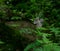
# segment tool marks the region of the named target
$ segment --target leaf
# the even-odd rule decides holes
[[[60,32],[59,28],[52,27],[51,29],[50,27],[51,32],[54,32],[56,34],[60,33]]]
[[[2,41],[0,41],[0,44],[4,44],[4,42]]]

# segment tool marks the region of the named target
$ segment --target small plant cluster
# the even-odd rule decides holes
[[[59,15],[60,11],[60,7],[59,9],[60,3],[60,1],[58,0],[0,0],[0,51],[60,51],[60,13]]]
[[[59,49],[60,47],[59,44],[60,42],[59,42],[60,40],[59,40],[59,35],[58,35],[60,31],[55,28],[54,28],[54,30],[53,30],[53,28],[51,28],[49,29],[50,30],[50,33],[47,33],[42,31],[48,31],[48,29],[44,28],[43,27],[39,29],[37,29],[37,31],[36,32],[39,37],[38,39],[36,39],[36,41],[27,46],[24,50],[24,51],[59,51],[60,49]],[[57,30],[58,31],[58,34],[53,34],[53,33],[56,33],[56,31],[54,32],[54,30]],[[51,32],[53,32],[52,34]],[[55,37],[54,35],[56,35]],[[53,37],[52,37],[53,36]],[[51,39],[52,38],[52,39]],[[57,41],[58,40],[58,41]]]

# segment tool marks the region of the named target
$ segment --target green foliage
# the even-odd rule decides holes
[[[0,44],[4,44],[4,42],[0,41]]]
[[[60,51],[59,47],[60,49],[60,10],[59,5],[60,7],[60,1],[58,0],[53,0],[55,1],[51,0],[0,0],[0,47],[1,45],[0,51]],[[27,20],[32,22],[33,24],[33,22],[36,17],[43,18],[44,20],[43,26],[39,28],[30,29],[30,27],[26,28],[19,28],[19,25],[17,24],[12,24],[7,26],[6,24],[5,26],[6,21],[9,21],[7,20],[12,21],[18,21],[23,20],[21,21]],[[30,35],[32,35],[34,38],[35,36],[38,37],[34,39],[37,39],[32,42],[29,42],[31,41],[27,38],[26,38],[28,33],[29,36],[28,36],[32,41],[33,37],[32,39]],[[14,28],[18,27],[19,29],[20,30],[12,29],[14,26]],[[21,37],[24,35],[26,37]]]
[[[58,45],[54,43],[44,44],[44,45],[37,41],[27,46],[24,50],[25,51],[33,50],[34,51],[59,51],[60,50],[60,46],[56,46]]]
[[[20,31],[21,34],[24,34],[22,33],[26,34],[32,34],[33,36],[32,32],[33,34],[34,30],[30,28],[21,28]],[[28,33],[26,33],[26,32],[27,32]]]
[[[40,39],[37,39],[37,41],[34,42],[35,42],[27,46],[24,51],[34,50],[33,51],[59,51],[60,49],[59,50],[60,46],[58,46],[56,43],[52,43],[52,41],[49,40],[49,38],[46,38],[52,35],[52,34],[48,34],[48,33],[42,33],[41,30],[48,30],[44,28],[41,28],[41,29],[37,29],[37,32],[36,32],[38,36],[41,37]],[[58,30],[56,28],[54,29],[53,28],[50,29],[52,32],[54,32],[54,30]],[[60,32],[60,31],[57,31]],[[56,31],[55,32],[56,32]],[[41,36],[42,36],[42,37]],[[57,39],[58,40],[58,39]],[[56,40],[55,41],[56,41]]]

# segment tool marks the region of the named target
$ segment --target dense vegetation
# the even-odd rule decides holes
[[[60,4],[60,0],[0,0],[0,51],[60,51],[60,21],[59,23],[60,19],[60,7],[59,9]],[[35,24],[34,23],[34,22],[36,18],[43,19],[43,21],[42,23],[40,19],[40,21],[42,26],[37,28]]]

